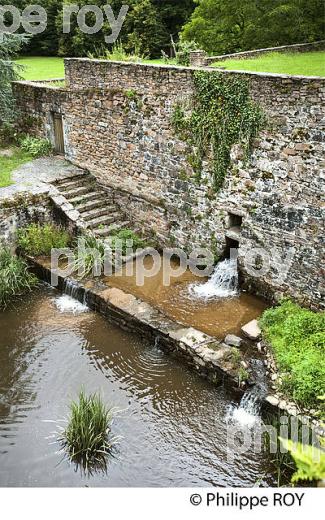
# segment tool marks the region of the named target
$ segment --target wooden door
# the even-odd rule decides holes
[[[65,154],[64,139],[63,126],[62,115],[57,113],[53,113],[54,131],[54,135],[55,151],[59,154]]]

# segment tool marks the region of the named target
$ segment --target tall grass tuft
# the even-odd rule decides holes
[[[11,254],[10,250],[0,246],[0,309],[6,308],[13,298],[20,296],[32,290],[32,289],[37,283],[37,279],[33,274],[28,271],[28,266],[24,260]]]
[[[110,439],[110,427],[112,419],[112,412],[105,406],[100,397],[96,393],[87,397],[82,390],[79,394],[78,401],[72,402],[70,409],[71,413],[67,427],[63,433],[63,444],[67,449],[71,460],[81,465],[86,470],[96,467],[106,466],[106,459],[112,450],[112,439]]]

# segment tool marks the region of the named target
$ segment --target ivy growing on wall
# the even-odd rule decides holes
[[[179,136],[193,146],[193,153],[189,156],[188,160],[196,174],[196,178],[200,178],[202,167],[202,162],[205,157],[211,157],[214,186],[217,191],[222,187],[230,162],[230,155],[231,147],[237,143],[241,143],[247,158],[251,147],[252,139],[256,136],[264,121],[264,116],[261,109],[250,97],[248,81],[246,79],[234,76],[226,76],[222,73],[216,72],[196,71],[194,75],[195,92],[190,108],[184,103],[177,103],[174,108],[172,116],[172,123]]]

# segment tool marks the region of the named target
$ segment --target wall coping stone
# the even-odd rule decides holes
[[[255,49],[248,50],[235,53],[231,53],[222,55],[210,56],[206,53],[206,59],[208,62],[219,61],[224,61],[228,59],[237,58],[248,58],[251,56],[257,56],[260,54],[265,54],[275,52],[287,52],[285,51],[307,52],[310,50],[315,50],[315,47],[325,48],[325,40],[318,40],[320,41],[304,43],[271,47]]]
[[[65,67],[71,63],[76,62],[83,63],[106,64],[108,68],[118,66],[127,68],[154,70],[182,72],[191,74],[196,71],[206,71],[212,73],[213,71],[217,71],[221,73],[230,75],[235,74],[251,77],[273,78],[288,79],[300,81],[302,80],[307,81],[313,81],[318,80],[325,84],[325,77],[319,76],[311,76],[297,75],[281,74],[262,72],[245,71],[237,70],[229,70],[219,69],[216,67],[212,68],[207,66],[203,67],[193,66],[187,67],[175,65],[161,64],[136,63],[130,62],[84,58],[65,58]]]

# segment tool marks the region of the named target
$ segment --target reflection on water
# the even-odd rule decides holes
[[[270,484],[274,482],[270,474],[268,461],[261,455],[248,453],[231,463],[227,462],[226,439],[226,417],[228,408],[235,400],[232,395],[215,388],[172,358],[160,351],[158,346],[152,345],[111,325],[102,317],[92,312],[77,314],[59,312],[53,300],[58,293],[45,286],[12,310],[0,314],[0,486],[178,486],[207,485],[231,486],[252,485],[264,474],[264,483]],[[58,445],[52,444],[55,425],[51,421],[61,420],[67,416],[69,402],[76,397],[82,386],[88,392],[99,391],[107,404],[124,411],[113,421],[112,434],[122,437],[117,456],[109,462],[107,474],[99,473],[87,478],[62,458]]]
[[[260,316],[266,307],[266,303],[261,299],[245,293],[229,298],[222,298],[200,299],[197,294],[193,295],[193,287],[197,288],[196,293],[200,293],[199,285],[203,287],[203,293],[206,293],[206,279],[195,276],[189,269],[183,275],[172,277],[169,286],[163,285],[163,268],[154,276],[146,278],[143,286],[137,285],[136,270],[134,261],[133,276],[126,276],[127,265],[123,267],[122,271],[106,278],[107,283],[132,294],[150,303],[172,318],[187,326],[192,326],[208,334],[222,339],[229,333],[239,334],[242,326],[248,322]],[[144,266],[146,270],[151,270],[153,263],[152,257],[148,256],[144,259]],[[177,270],[178,264],[172,261],[172,268]]]

